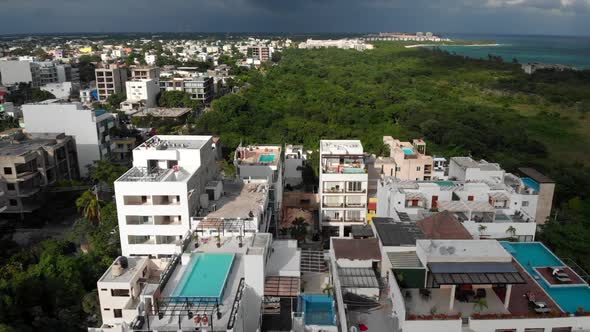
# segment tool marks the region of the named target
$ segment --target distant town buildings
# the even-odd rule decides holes
[[[306,42],[299,43],[298,48],[303,49],[326,48],[352,49],[360,51],[368,50],[373,49],[373,45],[365,42],[359,39],[351,39],[329,40],[319,40],[307,39]]]
[[[440,37],[435,35],[431,32],[421,33],[423,32],[418,32],[415,34],[402,33],[394,32],[382,32],[376,35],[369,35],[363,38],[364,39],[370,41],[382,40],[393,41],[417,41],[424,42],[422,41],[431,42],[452,41],[448,38]]]

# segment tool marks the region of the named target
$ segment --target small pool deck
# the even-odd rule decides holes
[[[552,269],[555,267],[536,267],[534,268],[537,273],[542,276],[542,277],[549,285],[558,287],[561,286],[567,287],[568,286],[582,286],[587,284],[572,270],[572,269],[566,266],[558,267],[565,272],[572,281],[566,282],[560,282],[552,276]]]
[[[561,313],[563,312],[556,303],[539,285],[518,263],[514,260],[516,266],[520,274],[524,277],[526,284],[520,284],[512,286],[509,308],[508,308],[511,314],[522,315],[534,314],[534,310],[530,306],[526,294],[534,294],[536,301],[546,303],[553,313]]]

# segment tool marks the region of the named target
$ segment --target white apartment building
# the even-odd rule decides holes
[[[110,129],[114,127],[114,116],[110,113],[104,110],[94,110],[83,107],[81,103],[71,103],[61,102],[57,100],[48,100],[43,102],[37,103],[26,104],[22,106],[25,128],[28,133],[63,133],[74,137],[76,144],[80,174],[83,178],[89,174],[89,167],[93,165],[95,161],[102,160],[108,160],[110,156],[111,145],[109,133]]]
[[[40,71],[39,65],[31,61],[19,60],[0,60],[0,83],[5,86],[15,85],[19,83],[30,83],[32,87],[37,87],[41,84]]]
[[[342,237],[349,232],[352,225],[361,225],[367,223],[366,212],[368,181],[368,176],[365,164],[365,156],[361,142],[357,140],[320,140],[319,186],[320,198],[320,228],[328,228],[333,232]]]
[[[380,181],[377,193],[378,202],[377,217],[390,217],[400,221],[415,221],[423,219],[438,211],[450,211],[475,238],[515,238],[521,241],[533,241],[536,229],[538,211],[548,208],[539,204],[540,190],[531,181],[506,172],[497,164],[493,164],[483,161],[477,162],[468,157],[451,158],[449,169],[449,181],[411,181],[388,178]]]
[[[146,53],[144,57],[146,64],[151,65],[155,65],[157,60],[157,56],[152,54],[148,54]]]
[[[155,79],[134,79],[126,82],[126,90],[127,100],[121,103],[120,106],[122,110],[135,110],[147,107],[155,107],[157,96],[159,92],[159,82]]]
[[[167,78],[159,81],[161,91],[183,91],[189,94],[191,99],[200,101],[205,104],[209,104],[212,100],[214,95],[213,78],[208,76],[196,75],[190,77],[180,78]]]
[[[307,155],[304,150],[302,145],[287,145],[285,149],[285,185],[295,186],[301,184],[303,180],[303,168],[307,159]]]
[[[115,181],[115,188],[122,252],[124,256],[136,255],[169,256],[175,254],[187,233],[191,228],[191,217],[196,215],[201,206],[200,197],[205,191],[207,183],[215,179],[218,173],[215,157],[216,153],[211,136],[154,136],[133,150],[133,167]]]
[[[116,93],[125,92],[125,83],[127,80],[127,73],[126,68],[119,68],[115,66],[111,66],[107,68],[99,68],[95,69],[95,75],[99,101],[106,101],[108,97]]]
[[[356,39],[350,39],[328,40],[318,40],[308,39],[304,42],[299,43],[298,48],[303,49],[328,48],[351,49],[361,51],[373,49],[373,45],[366,43],[362,40]]]

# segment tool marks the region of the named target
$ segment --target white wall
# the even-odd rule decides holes
[[[524,332],[525,328],[543,328],[548,331],[555,327],[572,327],[572,331],[588,331],[590,328],[590,317],[559,317],[557,318],[542,318],[520,319],[479,319],[481,320],[470,319],[469,326],[470,329],[476,332],[494,332],[500,329],[516,329],[517,332]]]
[[[108,155],[104,153],[106,146],[110,144],[110,138],[107,133],[107,142],[102,145],[100,136],[108,129],[99,129],[99,127],[105,127],[107,122],[112,127],[113,114],[107,113],[97,118],[92,110],[83,109],[81,103],[39,103],[37,104],[26,104],[22,106],[26,132],[35,133],[58,133],[63,132],[67,135],[73,136],[76,142],[80,172],[81,176],[86,176],[88,173],[87,165],[92,165],[96,160],[108,159]]]

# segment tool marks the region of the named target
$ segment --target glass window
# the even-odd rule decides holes
[[[122,309],[114,309],[113,311],[115,319],[116,318],[121,318],[122,316]]]
[[[522,206],[524,207],[528,207],[529,206],[529,202],[527,201],[522,201]]]
[[[12,168],[10,167],[4,167],[4,174],[10,175],[11,173],[12,175]]]
[[[358,192],[362,191],[362,182],[356,181],[354,182],[348,182],[348,191],[353,192]]]

